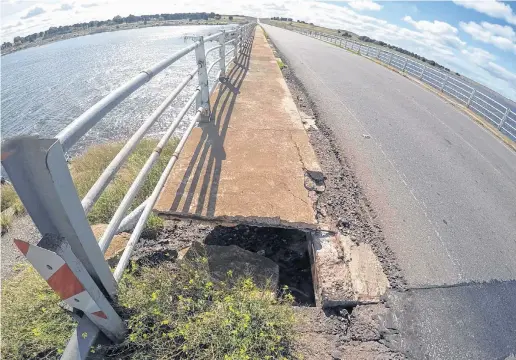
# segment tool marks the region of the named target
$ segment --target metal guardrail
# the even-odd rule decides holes
[[[239,52],[248,47],[253,38],[254,23],[249,23],[229,32],[223,31],[204,37],[195,37],[193,43],[150,68],[143,71],[105,97],[72,122],[54,138],[23,137],[7,140],[2,147],[2,164],[25,207],[43,237],[36,246],[19,239],[14,242],[40,274],[67,304],[84,313],[62,356],[63,359],[85,359],[100,332],[113,341],[119,341],[124,338],[125,326],[111,304],[116,303],[117,283],[121,278],[155,203],[191,132],[197,123],[210,121],[210,96],[226,75],[226,68],[231,61],[237,62]],[[197,65],[143,123],[122,148],[81,201],[74,185],[65,156],[67,151],[111,110],[160,72],[191,52],[195,52]],[[197,74],[198,86],[162,137],[142,168],[121,202],[98,243],[87,220],[88,213],[145,134]],[[128,215],[126,215],[136,196],[163,149],[193,104],[196,110],[150,197]],[[134,226],[131,236],[113,274],[103,256],[115,234]],[[208,75],[217,63],[220,67],[216,79],[210,87]],[[210,64],[206,64],[206,55],[217,50],[219,57]],[[216,46],[205,51],[206,42],[219,42]]]
[[[486,119],[502,133],[514,141],[516,141],[516,113],[511,109],[471,86],[462,81],[451,73],[438,70],[431,66],[427,66],[420,62],[390,51],[383,50],[376,47],[367,45],[363,43],[310,30],[303,30],[292,27],[281,27],[289,30],[331,43],[368,57],[375,58],[430,85],[443,93],[454,98],[477,114]]]

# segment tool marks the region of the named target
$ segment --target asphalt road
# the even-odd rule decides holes
[[[340,150],[350,162],[368,198],[379,215],[387,243],[394,252],[411,290],[391,297],[393,313],[400,327],[398,339],[390,344],[417,358],[448,359],[500,359],[516,352],[516,281],[516,247],[516,154],[495,137],[453,106],[414,82],[367,59],[331,45],[290,31],[264,25],[268,34],[285,58],[316,104],[320,120],[333,130]],[[486,316],[479,304],[496,307]]]

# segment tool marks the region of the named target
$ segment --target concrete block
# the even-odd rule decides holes
[[[354,244],[348,236],[326,232],[311,232],[311,246],[312,270],[317,304],[323,307],[346,306],[352,306],[363,304],[377,303],[389,287],[389,282],[383,271],[380,263],[368,244]]]

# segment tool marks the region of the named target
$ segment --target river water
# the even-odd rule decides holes
[[[19,135],[37,134],[42,137],[52,137],[99,100],[141,71],[166,58],[187,45],[184,35],[206,35],[219,31],[222,26],[170,26],[117,31],[74,38],[20,51],[1,57],[1,120],[2,140]],[[80,152],[86,147],[93,144],[126,139],[133,134],[142,123],[196,65],[194,51],[163,71],[109,113],[71,150],[70,154]],[[150,136],[163,133],[195,89],[197,81],[195,77],[149,131]],[[218,50],[210,54],[208,62],[218,57]],[[218,71],[216,65],[211,74],[211,81]],[[186,126],[187,118],[177,132],[179,133]],[[217,44],[213,42],[205,44],[207,49]]]

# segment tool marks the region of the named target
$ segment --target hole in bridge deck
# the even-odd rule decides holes
[[[217,226],[209,233],[204,242],[207,245],[215,245],[224,246],[235,245],[268,258],[276,263],[279,267],[279,288],[287,285],[295,299],[296,305],[315,306],[315,299],[310,260],[308,249],[308,241],[305,232],[299,230],[269,227],[259,227],[240,225],[233,227]]]

